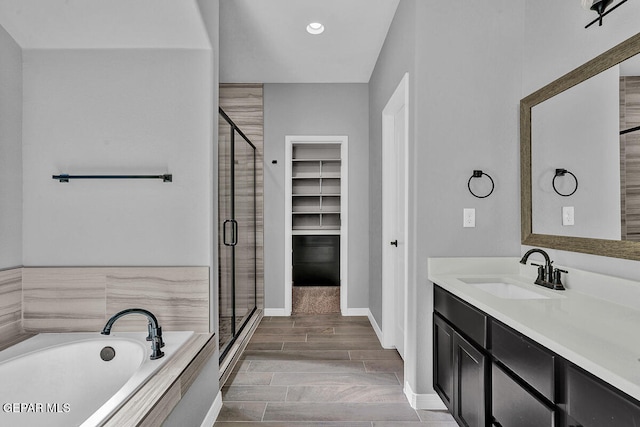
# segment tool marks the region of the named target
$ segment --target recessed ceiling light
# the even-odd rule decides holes
[[[323,33],[325,29],[324,25],[320,23],[316,22],[311,22],[313,23],[308,24],[306,30],[307,28],[307,32],[313,35],[317,35]]]

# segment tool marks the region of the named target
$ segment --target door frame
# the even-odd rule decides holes
[[[348,302],[348,194],[348,136],[314,136],[308,135],[298,136],[286,135],[285,140],[285,212],[284,273],[284,316],[290,316],[292,312],[292,239],[293,234],[292,223],[292,150],[293,144],[339,144],[341,148],[341,166],[340,185],[341,189],[340,204],[340,214],[341,224],[339,233],[340,237],[340,306],[342,315],[349,315]]]
[[[382,256],[382,347],[387,348],[396,348],[395,323],[396,317],[395,302],[396,298],[395,287],[395,279],[393,262],[395,258],[394,253],[398,248],[392,250],[390,242],[396,239],[403,242],[402,248],[404,252],[405,266],[404,300],[402,304],[404,308],[403,325],[405,349],[407,340],[407,306],[408,286],[407,282],[408,274],[408,227],[409,223],[408,214],[408,206],[409,196],[408,191],[409,177],[408,173],[409,129],[409,73],[405,73],[398,86],[382,111]],[[397,221],[394,197],[397,186],[396,175],[389,172],[397,168],[404,171],[404,179],[405,183],[403,216],[405,225],[400,236],[391,236],[392,225]],[[398,160],[395,154],[395,115],[403,106],[405,110],[405,129],[403,141],[404,147],[404,157]],[[391,167],[390,163],[391,159],[397,159],[396,164]]]

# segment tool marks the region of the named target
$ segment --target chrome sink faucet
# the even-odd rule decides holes
[[[110,335],[111,329],[114,323],[120,318],[129,314],[140,314],[146,316],[148,319],[148,335],[146,340],[152,342],[152,353],[149,359],[153,360],[158,359],[164,356],[164,352],[160,349],[165,346],[162,337],[162,330],[158,323],[157,319],[151,312],[144,309],[136,308],[129,308],[121,311],[112,316],[107,322],[101,333],[104,335]]]
[[[553,268],[551,259],[547,253],[541,249],[535,248],[526,252],[520,261],[520,263],[526,265],[529,256],[534,253],[540,253],[545,258],[545,265],[535,264],[530,264],[538,267],[538,275],[534,283],[541,286],[556,290],[565,290],[565,289],[561,281],[561,273],[567,273],[567,271],[555,268]]]

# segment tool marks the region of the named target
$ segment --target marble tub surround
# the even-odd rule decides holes
[[[20,267],[0,271],[0,350],[18,342],[28,337],[30,335],[25,335],[22,328],[22,268]]]
[[[8,270],[0,271],[0,328],[4,327],[12,323],[21,321],[22,301],[21,289],[22,273],[22,268],[15,268]]]
[[[203,333],[209,331],[209,267],[94,267],[32,268],[24,267],[22,274],[22,325],[25,330],[39,332],[100,331],[108,318],[122,309],[136,307],[147,309],[155,314],[164,330],[190,330]],[[147,322],[143,316],[128,316],[115,323],[113,331],[136,331],[146,328]]]
[[[429,280],[495,318],[633,397],[640,400],[640,341],[635,338],[640,320],[640,311],[635,303],[640,295],[640,282],[607,276],[561,266],[570,272],[562,278],[567,290],[563,291],[554,291],[533,284],[536,274],[535,267],[521,265],[518,258],[430,258],[428,262],[429,270]],[[500,281],[515,285],[547,297],[546,299],[508,299],[500,298],[467,283],[476,279]]]
[[[153,427],[161,425],[174,408],[186,393],[210,357],[214,355],[216,345],[214,335],[206,333],[193,335],[182,348],[179,352],[175,354],[161,370],[152,377],[111,417],[101,426],[108,427]]]

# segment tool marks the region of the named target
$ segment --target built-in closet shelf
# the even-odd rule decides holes
[[[340,194],[338,193],[300,193],[296,194],[293,194],[292,197],[340,197]]]
[[[294,226],[293,229],[294,231],[299,230],[322,231],[320,230],[338,230],[341,228],[338,226],[324,226],[326,227],[319,226],[321,227],[315,226]],[[311,234],[320,234],[318,233],[308,233]],[[334,234],[340,234],[338,233],[331,233]]]
[[[321,159],[313,158],[315,153],[305,153],[305,149],[301,150],[298,150],[297,155],[302,156],[302,158],[292,158],[292,180],[307,179],[340,179],[341,175],[341,162],[339,158],[331,159]],[[334,150],[331,146],[328,150]]]
[[[339,173],[332,173],[328,174],[324,174],[320,175],[321,174],[311,175],[313,174],[307,175],[303,175],[293,176],[292,178],[293,180],[314,179],[319,179],[323,178],[328,179],[340,179],[341,177]]]
[[[340,235],[341,233],[339,229],[323,229],[319,230],[317,229],[309,230],[299,229],[295,229],[293,230],[292,231],[292,235]]]
[[[340,212],[338,211],[332,210],[328,210],[308,211],[301,210],[299,211],[293,211],[292,214],[295,215],[314,214],[314,215],[323,214],[340,214]]]
[[[299,162],[317,162],[315,163],[322,162],[331,162],[340,163],[342,159],[338,158],[334,158],[328,159],[329,158],[319,159],[308,159],[304,158],[306,159],[292,159],[292,162],[296,163]]]
[[[292,149],[291,169],[292,203],[292,230],[317,231],[340,230],[341,222],[340,212],[341,208],[341,181],[342,163],[340,158],[341,154],[341,148],[339,144],[293,144]]]

